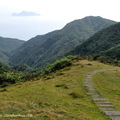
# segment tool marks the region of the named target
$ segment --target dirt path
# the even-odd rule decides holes
[[[103,112],[112,120],[120,120],[120,111],[117,111],[115,107],[115,106],[112,105],[108,99],[102,97],[102,96],[96,89],[93,84],[92,80],[92,76],[97,73],[99,72],[106,71],[120,71],[120,69],[100,69],[102,70],[98,70],[90,72],[89,73],[85,75],[85,77],[83,81],[85,88],[87,92],[87,93],[99,108],[102,112]]]

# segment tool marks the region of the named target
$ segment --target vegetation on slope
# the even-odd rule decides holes
[[[38,80],[34,81],[29,81],[22,83],[18,83],[14,85],[3,88],[0,89],[0,114],[3,115],[7,114],[10,115],[12,114],[17,115],[26,115],[25,119],[24,117],[19,117],[20,120],[24,119],[27,120],[61,120],[61,119],[66,120],[85,120],[83,119],[90,120],[108,120],[108,118],[102,113],[101,112],[91,100],[87,94],[83,85],[83,79],[85,74],[91,71],[98,69],[110,68],[113,66],[110,66],[100,63],[93,61],[92,62],[84,60],[75,60],[72,62],[72,66],[65,67],[65,68],[48,75],[44,78],[38,78]],[[2,120],[11,120],[13,119],[18,120],[18,117],[11,117],[6,118],[2,117]]]
[[[47,34],[42,36],[38,36],[34,38],[33,38],[27,42],[11,57],[10,62],[11,65],[26,64],[33,67],[38,67],[45,66],[59,58],[63,57],[66,52],[68,52],[79,44],[80,44],[88,38],[98,31],[111,25],[116,23],[116,22],[101,18],[102,17],[94,17],[90,16],[79,20],[76,20],[72,22],[67,24],[63,29],[53,32]]]
[[[0,50],[7,52],[10,52],[16,49],[22,45],[25,41],[20,40],[11,38],[6,38],[0,37]]]
[[[13,70],[7,66],[1,63],[0,64],[0,85],[1,89],[3,87],[5,87],[11,84],[15,84],[17,82],[25,81],[24,76],[24,74]]]
[[[0,62],[5,63],[3,64],[8,64],[9,63],[9,59],[10,55],[7,53],[0,50]]]
[[[53,63],[41,69],[33,69],[28,66],[24,64],[18,65],[11,68],[10,68],[6,66],[1,63],[0,64],[0,87],[4,87],[10,84],[14,84],[18,82],[22,82],[23,80],[23,82],[33,79],[31,80],[36,79],[39,77],[44,77],[49,74],[56,71],[65,68],[63,67],[71,66],[72,63],[70,62],[72,61],[77,58],[73,56],[68,56],[66,57],[65,57],[56,61]]]
[[[116,61],[120,62],[119,59],[120,61],[120,43],[119,45],[115,45],[117,46],[111,48],[107,50],[103,53],[104,56],[108,56],[115,60],[118,60]]]
[[[93,60],[97,60],[103,63],[114,64],[112,65],[120,66],[120,45],[119,44],[117,45],[116,46],[109,49],[98,54],[90,55],[91,59]]]
[[[120,46],[119,48],[120,44],[120,23],[118,23],[116,24],[111,26],[105,29],[100,31],[94,35],[85,42],[79,46],[78,46],[73,50],[69,53],[71,54],[83,56],[87,56],[92,55],[92,56],[94,60],[98,60],[102,61],[100,62],[113,63],[118,65],[119,64],[120,56]]]
[[[0,62],[5,63],[3,64],[8,64],[9,62],[9,57],[11,56],[11,52],[15,50],[19,47],[24,43],[24,41],[16,39],[8,38],[6,38],[0,37]]]
[[[64,68],[65,67],[71,66],[72,65],[72,61],[78,58],[74,57],[75,56],[68,56],[66,57],[65,57],[61,59],[57,60],[53,63],[48,65],[48,66],[42,69],[41,74],[42,75],[50,74],[51,73]]]

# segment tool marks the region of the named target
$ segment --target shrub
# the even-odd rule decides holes
[[[55,72],[57,70],[64,69],[62,68],[67,67],[71,65],[72,64],[71,61],[77,58],[73,56],[68,56],[66,57],[65,57],[61,59],[57,60],[53,63],[46,67],[42,70],[42,75],[48,74],[52,72]]]
[[[3,74],[5,72],[10,71],[10,68],[7,66],[1,63],[0,64],[0,74]]]
[[[17,82],[22,82],[26,81],[42,76],[44,76],[55,71],[71,65],[72,64],[71,61],[72,60],[76,59],[75,58],[74,56],[69,56],[65,57],[59,60],[57,60],[52,64],[51,64],[43,69],[37,69],[33,71],[34,70],[29,67],[29,66],[22,64],[24,65],[20,65],[13,67],[15,69],[12,69],[0,63],[0,87],[4,87],[10,84],[13,84]],[[27,71],[29,72],[26,72]]]
[[[21,65],[17,65],[11,68],[17,71],[26,72],[31,72],[32,70],[32,68],[25,64],[19,64]]]

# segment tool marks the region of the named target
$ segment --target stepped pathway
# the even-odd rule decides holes
[[[92,80],[92,76],[97,73],[99,72],[108,71],[120,71],[120,69],[115,69],[109,68],[111,69],[102,69],[90,72],[89,73],[85,75],[85,77],[83,81],[85,88],[87,92],[87,93],[99,108],[99,109],[105,113],[111,120],[120,120],[120,111],[117,111],[115,107],[116,106],[113,106],[109,100],[105,98],[103,98],[101,94],[97,91],[93,84]]]

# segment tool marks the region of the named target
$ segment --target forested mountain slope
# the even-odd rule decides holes
[[[64,54],[68,52],[78,45],[82,43],[91,36],[95,33],[102,29],[103,29],[111,25],[116,23],[116,22],[106,19],[100,17],[96,17],[90,16],[91,17],[86,17],[82,19],[76,20],[67,24],[63,29],[46,34],[47,35],[38,36],[34,38],[33,38],[21,46],[11,58],[10,60],[10,64],[13,65],[23,64],[23,63],[33,67],[40,67],[48,64],[59,58],[64,56]]]
[[[115,59],[120,59],[120,23],[118,23],[116,24],[111,26],[105,29],[100,31],[91,37],[82,44],[78,46],[69,53],[72,54],[77,55],[84,56],[95,54],[99,54],[103,55],[108,56]]]
[[[15,50],[21,46],[25,41],[20,40],[11,38],[8,38],[0,37],[0,62],[7,64],[9,60],[8,60],[11,55],[11,52]]]

